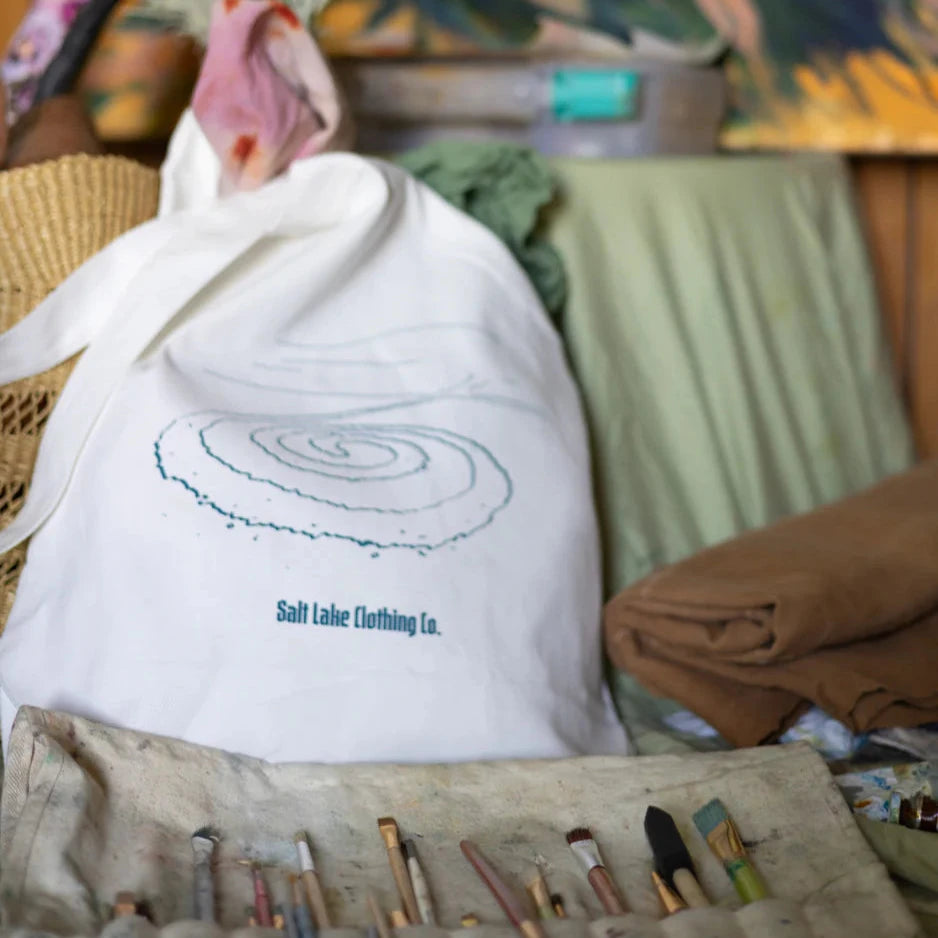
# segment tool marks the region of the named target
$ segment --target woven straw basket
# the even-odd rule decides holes
[[[156,215],[159,183],[158,173],[122,157],[77,155],[0,173],[0,332],[5,331],[27,315],[40,301],[82,263],[122,233]],[[54,403],[74,365],[74,358],[42,374],[0,387],[0,529],[10,524],[25,500],[43,429]],[[0,556],[0,631],[7,621],[26,554],[25,544]]]

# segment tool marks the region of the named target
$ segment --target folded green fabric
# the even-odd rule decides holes
[[[506,244],[528,275],[549,313],[555,317],[559,316],[566,298],[566,277],[560,253],[538,235],[539,212],[554,199],[556,183],[549,165],[539,154],[525,147],[507,143],[446,140],[432,143],[398,157],[396,162],[452,204],[486,226]]]
[[[877,821],[861,816],[856,816],[857,824],[871,846],[892,874],[938,894],[938,833],[911,830],[899,825]]]
[[[607,597],[656,570],[740,533],[845,497],[912,465],[911,433],[896,390],[847,168],[833,156],[718,157],[601,160],[557,159],[552,162],[564,195],[550,221],[549,238],[562,254],[570,283],[561,330],[582,392],[592,434],[596,495],[603,540]],[[717,737],[694,739],[693,726],[672,702],[659,700],[621,673],[612,686],[638,753],[717,747]]]

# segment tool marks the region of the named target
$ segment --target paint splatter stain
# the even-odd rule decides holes
[[[248,160],[256,148],[257,144],[257,136],[253,134],[240,134],[231,148],[231,156],[234,161],[238,163],[243,163]]]
[[[272,3],[272,11],[284,19],[291,28],[295,29],[299,29],[301,25],[299,19],[291,8],[285,3],[282,2]]]
[[[240,0],[224,0],[224,8],[227,13],[231,13],[239,4]]]

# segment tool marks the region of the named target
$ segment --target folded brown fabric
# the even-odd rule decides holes
[[[734,746],[754,745],[775,738],[812,701],[856,732],[887,726],[908,726],[938,720],[938,460],[920,465],[859,494],[820,509],[735,538],[661,570],[630,587],[609,602],[604,615],[605,638],[612,663],[632,674],[650,690],[677,700],[708,721]]]

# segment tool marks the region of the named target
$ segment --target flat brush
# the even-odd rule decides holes
[[[299,868],[310,909],[317,928],[322,929],[329,928],[331,924],[320,881],[315,868],[308,838],[306,832],[300,831],[295,834],[294,840],[297,852]]]
[[[603,864],[598,846],[588,828],[576,828],[566,834],[567,841],[573,851],[581,861],[587,873],[588,879],[607,915],[626,915],[628,909],[609,873]]]
[[[473,867],[517,930],[526,938],[547,938],[540,924],[531,918],[526,907],[505,883],[495,869],[481,853],[476,845],[470,841],[464,840],[459,843],[463,854]]]
[[[413,840],[407,839],[402,843],[402,850],[408,869],[420,916],[419,923],[436,926],[437,922],[431,894],[419,860]]]
[[[194,888],[194,914],[196,920],[204,922],[216,922],[215,903],[212,863],[215,847],[218,841],[218,834],[211,827],[203,827],[191,835],[191,842],[195,863],[193,876]]]
[[[671,815],[659,808],[652,806],[647,809],[644,824],[646,835],[655,860],[655,871],[670,889],[677,891],[685,904],[689,907],[696,908],[709,906],[710,902],[702,890],[696,876],[694,866],[687,848]]]
[[[404,912],[412,925],[421,922],[420,914],[407,866],[402,853],[399,828],[394,818],[388,817],[378,818],[378,826],[387,850],[389,863],[403,907]]]
[[[750,903],[768,897],[768,891],[761,877],[750,860],[735,826],[722,803],[718,799],[714,799],[694,814],[693,819],[698,830],[706,840],[712,851],[722,863],[737,892],[744,903]]]

